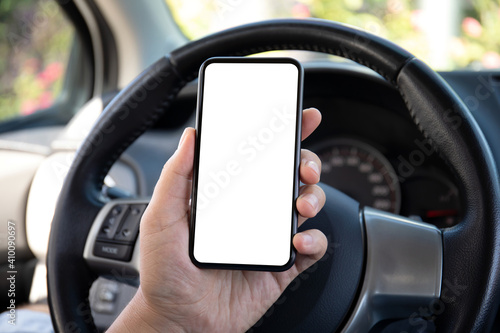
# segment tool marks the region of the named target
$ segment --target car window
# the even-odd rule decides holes
[[[61,96],[69,58],[72,46],[72,42],[75,38],[75,30],[71,22],[66,17],[56,2],[52,0],[1,0],[0,5],[0,123],[13,118],[26,116],[47,109],[56,104]]]
[[[437,70],[474,69],[500,69],[500,0],[437,0],[422,0],[418,1],[404,0],[277,0],[273,1],[263,0],[165,0],[178,24],[188,38],[197,39],[209,33],[242,24],[266,19],[292,17],[297,18],[318,18],[336,21],[358,27],[390,40],[408,50]]]

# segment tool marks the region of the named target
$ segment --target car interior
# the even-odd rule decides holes
[[[2,272],[0,302],[7,319],[14,301],[16,310],[31,308],[51,316],[47,331],[106,331],[132,298],[139,284],[138,226],[165,162],[175,151],[184,128],[195,127],[199,66],[213,56],[282,56],[298,59],[304,67],[303,106],[318,108],[323,116],[319,127],[301,146],[316,153],[322,161],[321,185],[328,197],[324,210],[313,220],[329,239],[327,255],[293,282],[278,301],[250,331],[257,332],[495,332],[500,330],[500,66],[500,1],[324,0],[247,1],[243,0],[147,0],[1,0],[0,7],[0,92],[0,268]]]

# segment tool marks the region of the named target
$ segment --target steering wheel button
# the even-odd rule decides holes
[[[113,238],[126,214],[128,210],[128,204],[121,204],[113,207],[109,212],[103,222],[101,230],[96,238],[99,240],[108,240]]]
[[[108,302],[97,302],[93,307],[92,309],[95,311],[99,313],[110,314],[114,313],[116,307],[114,303]]]
[[[103,290],[101,290],[99,297],[100,300],[106,302],[113,302],[115,298],[115,293],[107,289]]]
[[[102,242],[96,242],[94,247],[93,254],[98,257],[106,258],[111,259],[123,261],[130,261],[131,256],[132,252],[132,245],[127,245],[117,244]]]
[[[112,213],[114,215],[119,215],[122,211],[122,210],[121,206],[115,206],[117,207],[113,208]]]
[[[129,214],[127,214],[123,221],[121,225],[116,232],[114,239],[118,241],[123,241],[131,243],[135,242],[138,235],[140,222],[143,213],[147,206],[146,204],[134,204],[130,205]]]

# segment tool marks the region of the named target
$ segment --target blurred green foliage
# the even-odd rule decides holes
[[[453,1],[439,0],[422,0],[418,1],[402,0],[278,0],[274,1],[256,0],[165,0],[171,9],[175,19],[188,38],[194,39],[199,38],[211,32],[239,24],[265,19],[286,17],[307,18],[311,17],[331,20],[358,27],[390,40],[411,52],[437,70],[451,70],[463,68],[480,69],[500,69],[500,0],[457,0]],[[441,29],[447,29],[451,32],[444,41],[436,39]],[[450,26],[442,27],[446,15],[451,15]],[[440,12],[443,2],[450,4],[445,13]]]
[[[426,61],[437,70],[451,70],[461,68],[484,69],[500,69],[500,0],[458,0],[453,2],[454,15],[452,33],[446,42],[447,46],[441,58],[446,60],[435,62],[436,51],[430,42],[436,25],[441,20],[432,20],[426,15],[434,10],[432,0],[411,1],[407,0],[282,0],[278,1],[250,0],[165,0],[182,30],[191,39],[199,38],[211,32],[247,22],[273,18],[286,17],[307,18],[311,17],[327,19],[352,25],[389,39]],[[51,106],[57,99],[61,91],[72,42],[75,35],[74,29],[53,0],[0,0],[0,121],[21,115],[26,115]]]
[[[51,106],[60,94],[64,80],[64,76],[74,34],[74,29],[54,0],[0,0],[0,121],[22,115],[26,115]]]

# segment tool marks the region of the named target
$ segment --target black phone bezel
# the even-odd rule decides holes
[[[190,220],[189,231],[189,256],[192,262],[199,268],[216,269],[245,270],[272,271],[284,271],[290,268],[294,264],[296,256],[296,252],[292,241],[294,236],[297,232],[298,216],[296,205],[296,200],[298,196],[299,186],[299,173],[301,142],[302,114],[303,82],[304,73],[302,65],[296,59],[285,57],[213,57],[206,60],[201,66],[199,72],[196,117],[196,132],[192,187]],[[290,256],[288,262],[283,265],[265,265],[201,262],[196,259],[194,255],[194,251],[196,218],[196,210],[198,179],[200,144],[202,132],[202,114],[204,79],[205,70],[211,63],[283,63],[292,64],[296,66],[298,70],[298,85],[296,115],[296,127],[293,189],[292,198],[292,202],[290,244]]]

